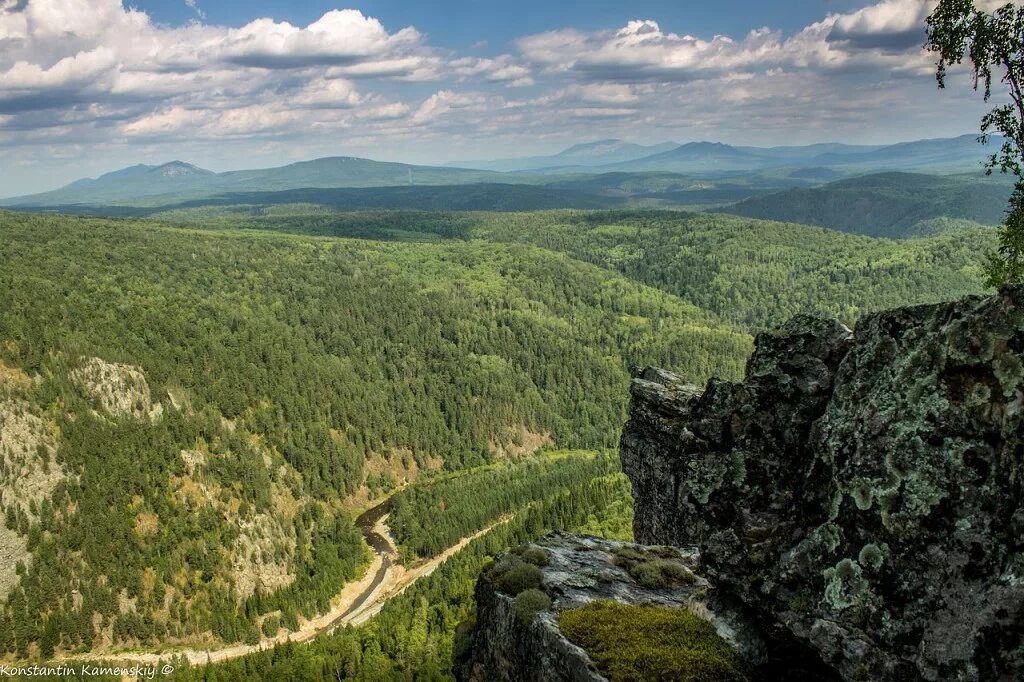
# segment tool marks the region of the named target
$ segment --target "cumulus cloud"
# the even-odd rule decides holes
[[[466,109],[472,109],[479,111],[486,101],[482,95],[471,93],[461,93],[450,90],[442,90],[435,93],[428,98],[418,107],[411,120],[415,124],[422,124],[431,122],[441,118],[453,110]]]
[[[311,155],[324,151],[324,139],[339,145],[378,145],[403,151],[432,144],[435,158],[463,145],[472,159],[481,157],[479,147],[499,138],[514,147],[590,137],[736,139],[812,133],[822,139],[890,123],[898,111],[913,131],[935,118],[964,121],[965,130],[973,126],[978,111],[964,106],[973,93],[935,92],[933,58],[922,51],[924,18],[934,6],[934,0],[882,0],[856,11],[829,14],[795,32],[760,26],[739,35],[704,35],[646,16],[593,32],[570,28],[520,37],[510,54],[479,54],[488,46],[484,36],[466,54],[435,48],[416,26],[390,26],[355,9],[334,8],[303,27],[266,16],[235,27],[207,24],[199,0],[182,0],[196,15],[184,26],[161,26],[126,0],[0,0],[0,149],[31,167],[33,153],[63,160],[104,144],[147,150],[193,142],[205,149],[212,139],[280,154],[280,149]],[[1000,0],[982,0],[988,10]]]
[[[239,80],[247,82],[246,90],[266,90],[292,78],[317,78],[316,69],[351,69],[357,76],[410,77],[438,60],[415,29],[408,26],[390,34],[379,21],[354,10],[333,10],[304,28],[270,19],[257,19],[239,28],[214,27],[195,22],[181,28],[156,27],[145,13],[124,7],[116,0],[50,0],[18,5],[8,2],[0,22],[0,111],[66,107],[72,103],[86,104],[114,97],[201,99],[228,90],[239,90]]]
[[[904,51],[921,47],[925,39],[924,21],[936,3],[924,1],[887,0],[882,2],[836,18],[827,37],[829,41],[844,42],[851,46],[864,49],[878,48],[887,50]]]
[[[218,43],[210,46],[212,54],[229,63],[268,69],[282,68],[286,69],[316,65],[340,65],[355,64],[371,61],[376,57],[393,57],[421,45],[421,35],[411,26],[390,35],[378,19],[365,16],[357,10],[346,9],[327,12],[317,21],[304,28],[298,28],[286,22],[276,22],[271,19],[258,19],[238,29],[229,29]]]
[[[757,28],[740,37],[717,35],[706,38],[664,30],[658,22],[648,19],[632,20],[619,29],[584,33],[573,29],[554,31],[523,37],[516,42],[525,59],[551,72],[567,72],[595,80],[625,82],[673,81],[680,82],[719,77],[738,72],[761,72],[774,68],[868,68],[913,69],[921,67],[924,38],[924,19],[936,3],[922,0],[885,0],[881,3],[847,14],[832,14],[788,37],[767,27]]]

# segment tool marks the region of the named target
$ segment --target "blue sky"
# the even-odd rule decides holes
[[[486,39],[488,45],[481,51],[495,53],[507,50],[512,41],[520,36],[563,27],[591,30],[623,25],[637,17],[655,17],[665,29],[710,35],[716,33],[743,34],[753,26],[771,26],[794,32],[831,12],[847,11],[870,4],[853,0],[745,0],[734,2],[696,2],[692,0],[623,1],[619,0],[587,0],[572,2],[552,0],[525,0],[513,3],[482,0],[450,0],[441,2],[398,0],[377,0],[368,2],[351,2],[344,5],[380,19],[388,26],[413,25],[428,34],[432,43],[446,48],[467,49]],[[283,2],[279,0],[198,0],[197,7],[209,22],[227,25],[240,25],[260,16],[270,16],[298,25],[307,25],[338,5],[335,1]],[[158,21],[182,25],[197,17],[197,12],[183,1],[165,0],[138,0],[132,3]]]
[[[934,0],[823,1],[590,1],[448,2],[227,0],[0,0],[0,196],[37,191],[134,163],[158,163],[177,158],[216,170],[275,165],[330,154],[425,163],[552,153],[574,143],[614,137],[640,143],[705,140],[766,146],[830,141],[884,143],[973,132],[984,107],[961,73],[941,93],[935,88],[933,60],[922,50],[924,21]]]

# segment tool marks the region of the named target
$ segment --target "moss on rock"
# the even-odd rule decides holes
[[[711,624],[696,615],[681,609],[624,604],[600,600],[582,607],[561,612],[558,619],[561,630],[568,639],[583,648],[605,676],[613,682],[626,682],[654,680],[672,680],[682,682],[732,682],[746,679],[735,653],[717,634]]]

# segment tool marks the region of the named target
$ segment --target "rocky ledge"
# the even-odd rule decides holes
[[[477,625],[464,643],[457,671],[463,680],[602,680],[593,657],[565,638],[563,615],[583,603],[601,600],[674,606],[707,619],[754,679],[936,680],[1020,680],[1024,672],[1024,288],[1007,288],[995,296],[893,310],[863,318],[853,333],[837,321],[798,316],[776,333],[759,335],[742,384],[712,380],[701,390],[662,370],[647,368],[633,381],[630,417],[621,441],[622,467],[633,483],[636,541],[650,545],[681,547],[677,559],[693,577],[654,589],[644,587],[635,566],[623,566],[616,544],[554,535],[535,547],[551,554],[520,597],[508,589],[510,565],[523,559],[502,558],[477,582]]]
[[[1024,449],[1021,432],[1024,396],[1024,289],[1011,287],[992,297],[894,310],[862,319],[853,333],[835,321],[798,317],[777,333],[759,335],[742,384],[710,381],[702,391],[665,372],[648,368],[633,382],[631,415],[620,444],[623,467],[633,484],[636,538],[639,542],[697,546],[701,557],[699,572],[715,584],[721,599],[733,601],[774,650],[804,651],[847,680],[1024,680]]]
[[[643,546],[563,533],[552,533],[536,542],[499,556],[493,565],[484,570],[476,586],[476,617],[474,626],[456,647],[456,678],[477,682],[532,680],[594,682],[606,679],[586,651],[565,636],[559,623],[561,615],[591,605],[612,602],[628,605],[641,605],[694,612],[711,624],[708,635],[739,651],[763,646],[756,634],[738,629],[729,612],[715,613],[707,608],[713,597],[710,583],[694,573],[699,562],[695,548]]]

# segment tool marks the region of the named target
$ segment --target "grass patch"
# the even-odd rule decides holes
[[[559,613],[559,625],[564,635],[587,652],[603,674],[613,682],[638,682],[650,680],[671,680],[681,682],[740,682],[747,679],[735,654],[708,622],[682,609],[632,605],[603,601]]]

